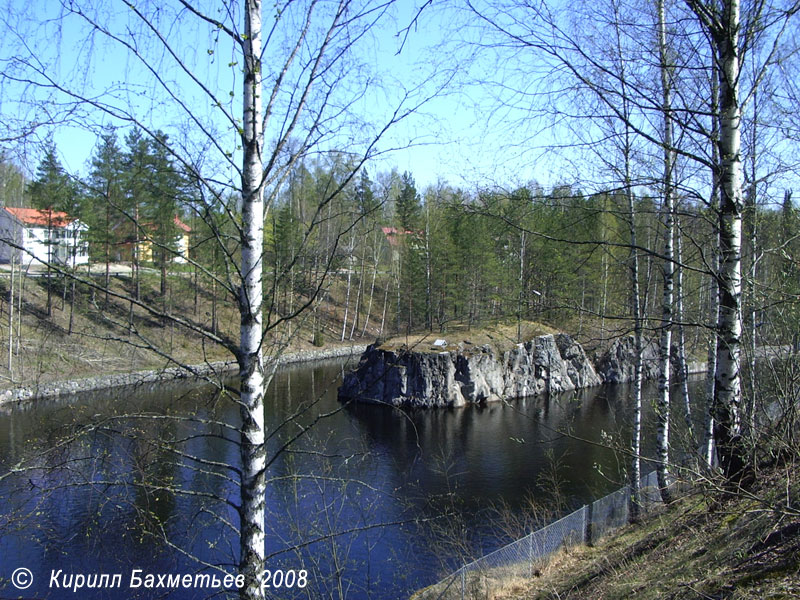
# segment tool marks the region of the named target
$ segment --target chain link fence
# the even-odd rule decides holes
[[[629,486],[625,486],[528,535],[468,564],[437,583],[414,594],[413,600],[487,600],[505,587],[510,587],[525,579],[529,579],[546,566],[551,555],[561,549],[595,541],[628,523],[628,510]],[[640,502],[643,514],[662,502],[657,480],[657,475],[654,471],[640,478]]]

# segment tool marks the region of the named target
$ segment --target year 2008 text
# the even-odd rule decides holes
[[[280,570],[271,571],[269,570],[264,571],[264,577],[261,584],[262,589],[279,588],[305,588],[308,583],[308,573],[306,569],[297,570],[291,569],[286,571]]]

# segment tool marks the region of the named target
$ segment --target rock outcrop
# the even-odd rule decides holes
[[[367,347],[356,370],[346,374],[339,392],[339,398],[398,406],[429,407],[458,407],[470,403],[480,403],[540,394],[548,392],[558,393],[601,384],[602,380],[578,343],[566,334],[540,336],[505,352],[499,357],[490,346],[473,347],[466,350],[434,352],[387,348],[374,345]]]
[[[626,336],[615,340],[604,354],[596,361],[595,366],[597,372],[604,382],[613,384],[633,382],[635,377],[635,341],[634,336]],[[643,371],[642,376],[644,381],[657,380],[659,376],[659,345],[657,340],[645,340],[643,346]],[[672,381],[676,381],[680,378],[678,346],[672,345],[670,357],[671,375]],[[689,373],[705,372],[706,364],[701,362],[689,361],[687,368]]]
[[[604,354],[597,361],[595,366],[598,373],[606,383],[626,383],[634,381],[635,369],[635,336],[629,335],[615,340]],[[656,340],[644,340],[642,352],[643,370],[643,380],[657,379],[659,371],[659,348]],[[672,361],[673,366],[676,361]]]

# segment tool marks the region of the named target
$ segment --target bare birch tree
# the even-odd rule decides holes
[[[662,304],[660,331],[659,373],[657,411],[658,422],[657,443],[657,475],[662,498],[668,504],[672,498],[669,489],[668,469],[670,442],[670,382],[672,338],[674,275],[674,240],[675,230],[674,221],[673,172],[675,159],[673,145],[672,101],[674,68],[671,63],[667,32],[665,0],[657,0],[657,39],[662,101],[663,133],[663,173],[661,181],[662,195],[662,214],[664,222],[664,238],[662,266],[663,277]]]
[[[346,147],[349,157],[346,171],[319,195],[302,244],[306,244],[325,217],[325,208],[345,189],[365,161],[379,153],[378,144],[392,126],[416,110],[432,94],[420,86],[392,94],[395,103],[370,123],[371,115],[357,114],[379,79],[357,60],[354,50],[387,15],[393,2],[336,0],[287,1],[267,6],[260,0],[246,0],[221,6],[184,0],[167,3],[62,2],[49,23],[58,33],[69,30],[71,36],[86,35],[84,46],[61,57],[39,55],[33,43],[41,16],[15,11],[3,18],[14,38],[15,55],[3,54],[3,83],[22,88],[20,103],[41,107],[45,95],[82,117],[79,124],[92,131],[108,120],[135,126],[152,139],[169,124],[179,130],[178,143],[165,149],[205,191],[208,202],[188,207],[199,219],[203,218],[225,264],[214,270],[190,258],[188,262],[235,301],[241,321],[238,341],[220,333],[213,318],[211,326],[148,303],[137,294],[123,298],[136,310],[177,325],[231,351],[239,366],[239,390],[220,384],[240,407],[239,476],[239,569],[244,578],[243,598],[261,598],[265,556],[265,493],[268,459],[265,444],[264,395],[288,341],[277,334],[283,325],[313,305],[329,271],[334,251],[320,268],[309,295],[285,313],[277,309],[277,296],[265,298],[264,224],[293,167],[306,156]],[[96,81],[76,75],[91,73],[100,51],[121,53],[142,80]],[[329,237],[334,249],[354,225],[346,223]],[[170,359],[169,353],[156,339],[136,341]],[[192,42],[207,45],[205,53],[197,51]],[[97,282],[86,279],[82,284],[98,288]],[[228,242],[232,237],[239,241],[233,248]],[[115,291],[111,295],[116,299],[126,296]]]

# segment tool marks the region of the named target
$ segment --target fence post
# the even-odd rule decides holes
[[[593,540],[593,509],[594,501],[584,507],[584,521],[585,519],[584,528],[584,543],[588,546],[592,546]]]

